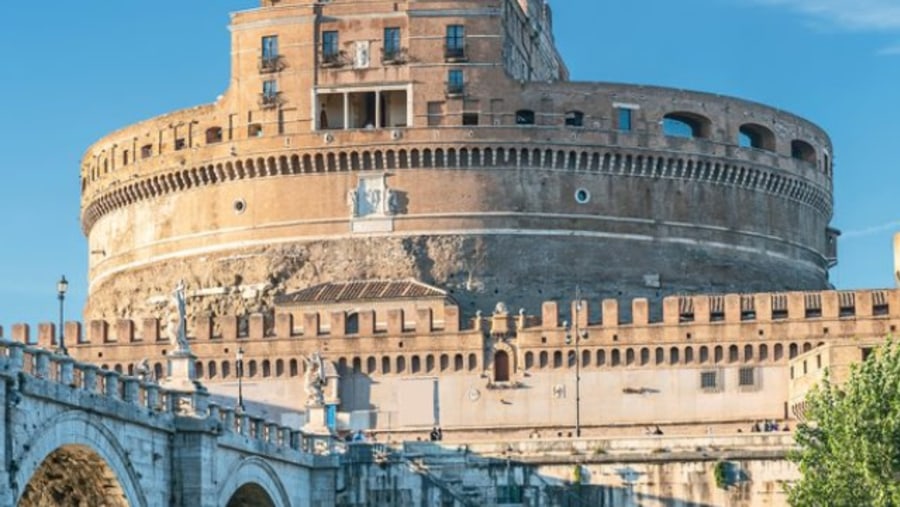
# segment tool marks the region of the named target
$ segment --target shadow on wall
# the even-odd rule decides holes
[[[487,457],[469,452],[467,446],[447,447],[427,442],[407,442],[400,451],[379,444],[359,443],[348,444],[341,461],[342,487],[338,495],[337,507],[354,507],[364,505],[457,505],[478,507],[495,505],[583,507],[714,507],[713,498],[725,496],[734,501],[760,500],[751,498],[750,477],[737,462],[708,462],[708,470],[687,476],[690,483],[653,484],[658,477],[628,466],[609,462],[601,477],[593,477],[591,470],[599,470],[599,462],[592,468],[584,464],[585,456],[574,456],[569,460],[556,460],[548,466],[563,472],[554,477],[539,472],[538,465],[505,457]],[[665,491],[689,491],[695,498],[667,497],[638,491],[642,488],[655,488]],[[720,471],[724,472],[726,483],[718,485]],[[619,485],[596,484],[602,481],[619,482]]]

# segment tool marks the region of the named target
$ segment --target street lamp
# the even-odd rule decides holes
[[[57,352],[64,355],[67,355],[67,350],[65,346],[64,339],[64,301],[68,286],[68,282],[63,274],[57,285],[59,305],[59,317],[58,340],[58,347]]]
[[[581,438],[580,397],[580,363],[581,361],[579,345],[581,340],[587,338],[588,334],[586,330],[579,331],[579,314],[582,302],[580,292],[580,288],[576,285],[576,292],[573,316],[573,322],[572,331],[575,333],[569,333],[569,325],[565,326],[567,331],[566,338],[566,345],[573,344],[573,336],[574,334],[575,357],[575,370],[576,376],[575,391],[576,411],[575,430],[576,438]]]
[[[238,409],[242,412],[244,412],[244,408],[242,392],[243,363],[243,356],[244,352],[242,347],[238,347],[236,354],[236,364],[235,362],[236,373],[238,380]]]

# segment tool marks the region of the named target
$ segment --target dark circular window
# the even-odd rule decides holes
[[[238,199],[233,202],[233,209],[235,213],[240,214],[244,212],[246,208],[246,202],[242,199]]]
[[[591,195],[588,190],[583,188],[578,188],[575,192],[574,196],[576,201],[580,204],[585,204],[590,201]]]

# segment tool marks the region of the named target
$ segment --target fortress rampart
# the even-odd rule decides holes
[[[670,297],[663,300],[661,320],[653,321],[647,299],[632,300],[631,321],[621,321],[618,300],[606,300],[593,304],[585,300],[578,314],[578,328],[590,335],[581,342],[585,366],[612,367],[679,366],[704,363],[773,361],[783,363],[821,343],[839,339],[888,336],[900,326],[900,290],[865,290]],[[457,306],[446,305],[442,315],[425,308],[413,315],[399,310],[373,311],[257,314],[246,317],[195,318],[188,326],[192,349],[202,358],[234,359],[225,349],[243,346],[247,357],[260,360],[260,376],[272,357],[286,359],[285,352],[297,356],[289,360],[295,377],[300,356],[319,350],[334,362],[376,374],[434,373],[435,369],[456,369],[452,364],[441,365],[412,354],[435,356],[467,352],[477,356],[456,371],[481,371],[490,369],[490,348],[485,349],[486,340],[497,338],[510,339],[516,348],[517,370],[563,366],[557,356],[552,365],[546,353],[558,356],[574,349],[565,339],[573,324],[560,318],[573,315],[554,302],[545,302],[540,316],[500,314],[461,321]],[[73,356],[102,364],[119,371],[131,371],[141,357],[162,357],[170,342],[159,319],[150,318],[139,321],[124,319],[113,321],[67,322],[65,332]],[[54,348],[55,325],[40,323],[34,342],[43,347]],[[393,367],[369,369],[361,366],[363,357],[385,354]],[[10,336],[17,342],[33,342],[28,324],[14,324]],[[403,356],[405,364],[419,366],[395,367]],[[289,375],[282,364],[277,376]],[[274,370],[264,376],[276,376]]]

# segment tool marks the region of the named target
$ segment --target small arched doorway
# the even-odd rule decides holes
[[[503,350],[499,350],[494,353],[494,382],[508,382],[510,379],[510,365],[509,356],[507,352]]]
[[[114,472],[104,460],[94,451],[86,446],[76,445],[67,445],[57,449],[46,457],[29,480],[17,505],[21,507],[35,507],[47,505],[101,505],[109,507],[128,507],[129,503],[126,495]]]
[[[248,483],[240,487],[232,496],[229,500],[226,507],[275,507],[275,504],[264,488],[257,484],[253,483]]]

